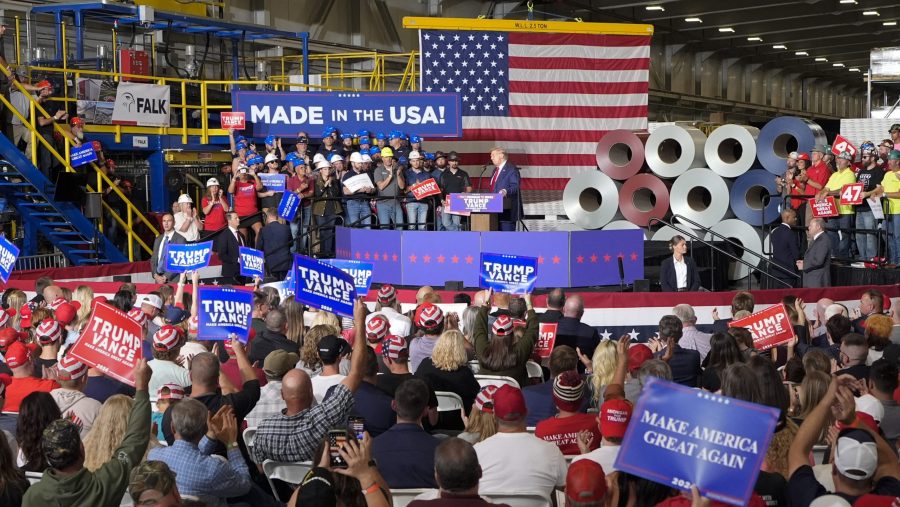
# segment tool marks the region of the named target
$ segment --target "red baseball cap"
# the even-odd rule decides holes
[[[20,325],[23,328],[27,328],[32,326],[32,311],[31,307],[27,305],[23,305],[19,311],[21,316]]]
[[[599,411],[600,427],[601,434],[605,437],[618,438],[623,438],[631,418],[633,410],[631,403],[627,400],[623,399],[613,399],[605,401],[601,406]]]
[[[75,301],[76,302],[64,302],[57,307],[54,313],[55,318],[64,326],[68,325],[77,318],[77,313],[81,306],[79,302]]]
[[[392,335],[388,335],[382,343],[382,353],[383,357],[395,361],[407,359],[409,355],[407,341],[402,337]]]
[[[416,326],[427,331],[436,329],[442,324],[444,315],[441,308],[431,303],[424,303],[415,311],[415,320]]]
[[[386,284],[381,286],[378,290],[377,295],[377,300],[382,304],[389,304],[396,299],[396,291],[394,287],[390,284]]]
[[[523,419],[527,414],[527,407],[521,390],[508,384],[504,384],[493,394],[494,408],[494,414],[499,419],[508,422],[513,422]]]
[[[493,395],[498,389],[498,387],[494,385],[488,385],[483,387],[474,400],[473,406],[478,410],[485,413],[494,413],[494,408]]]
[[[798,155],[797,159],[800,160],[811,161],[810,156],[808,153],[804,152]]]
[[[26,333],[17,332],[14,328],[5,328],[0,331],[0,348],[5,349],[14,342],[23,340],[27,335]]]
[[[510,335],[513,331],[514,327],[514,323],[512,319],[507,315],[501,315],[497,317],[492,325],[492,331],[494,335],[499,336],[505,336]]]
[[[572,502],[585,503],[595,503],[603,500],[607,492],[606,476],[602,466],[598,463],[590,459],[582,459],[572,463],[569,467],[567,474],[565,492],[567,498]]]
[[[88,369],[87,365],[79,361],[75,358],[67,354],[60,359],[58,363],[58,378],[64,381],[68,381],[80,379],[82,377],[87,373]]]
[[[629,372],[633,372],[637,370],[648,360],[653,358],[653,352],[646,344],[636,344],[628,348],[627,354],[629,362],[628,364]]]
[[[30,360],[32,354],[37,347],[35,344],[26,344],[18,341],[11,344],[6,351],[5,358],[7,365],[11,368],[17,368],[27,364]]]
[[[374,343],[381,342],[387,334],[389,327],[388,319],[381,315],[376,315],[369,320],[369,321],[366,325],[366,335],[369,342]]]
[[[35,335],[38,339],[41,345],[47,345],[58,342],[62,339],[62,326],[55,319],[47,318],[42,321],[37,327],[35,331]]]

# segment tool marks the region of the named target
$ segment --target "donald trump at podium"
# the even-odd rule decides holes
[[[504,209],[499,218],[499,230],[504,231],[515,231],[517,222],[523,214],[523,207],[520,195],[520,176],[519,169],[513,164],[508,161],[508,156],[505,149],[501,147],[496,147],[491,151],[490,156],[494,169],[490,181],[490,192],[504,195]]]

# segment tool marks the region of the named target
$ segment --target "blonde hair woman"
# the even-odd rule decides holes
[[[614,375],[618,359],[617,347],[615,342],[611,340],[606,340],[598,344],[594,351],[592,358],[590,360],[578,350],[579,357],[582,362],[591,376],[589,385],[591,390],[591,407],[599,407],[606,386],[611,383]]]
[[[9,308],[15,310],[15,314],[12,320],[12,325],[16,330],[21,331],[21,309],[27,300],[26,294],[20,290],[14,290],[7,297],[7,301]]]
[[[90,286],[80,285],[75,289],[73,296],[73,300],[78,302],[81,305],[77,312],[76,326],[79,330],[90,316],[92,311],[91,305],[94,297],[94,293]]]
[[[303,343],[304,332],[305,330],[303,305],[292,298],[288,298],[280,304],[285,316],[287,325],[286,337],[290,340],[296,343]]]
[[[338,330],[333,334],[339,334],[342,327],[340,318],[333,313],[321,310],[319,310],[315,315],[312,326],[323,325],[328,325],[333,327]]]
[[[120,394],[110,396],[102,406],[92,428],[83,442],[85,456],[84,467],[94,473],[113,457],[116,450],[121,444],[125,434],[130,411],[133,403],[133,398]],[[150,438],[150,445],[147,450],[157,446],[155,438]]]
[[[499,387],[492,385],[487,385],[478,393],[466,420],[465,431],[458,436],[460,438],[474,444],[484,440],[492,436],[497,433],[497,429],[496,420],[493,416],[493,395]]]
[[[304,339],[300,351],[300,360],[296,367],[307,372],[311,378],[321,373],[322,365],[318,352],[318,346],[319,342],[324,336],[331,335],[337,335],[341,332],[339,326],[319,324],[312,327],[305,333]]]
[[[472,371],[468,366],[464,335],[458,329],[450,329],[443,332],[436,342],[431,356],[424,359],[416,370],[415,376],[423,379],[436,391],[451,392],[458,395],[462,399],[465,411],[469,412],[476,397],[480,391],[480,387]],[[464,426],[459,412],[441,412],[438,427],[445,429],[462,430]]]

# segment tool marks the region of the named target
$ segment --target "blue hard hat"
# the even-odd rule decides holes
[[[435,154],[430,152],[424,152],[424,158],[427,160],[435,160]]]
[[[387,138],[387,136],[382,132],[378,132],[375,137],[377,141],[378,140],[386,140]]]
[[[291,162],[295,162],[299,157],[296,152],[291,152],[286,155],[285,160],[286,161]]]
[[[329,136],[336,131],[335,127],[331,126],[326,126],[323,132],[322,138],[323,137],[327,137]]]
[[[401,156],[398,160],[400,164],[406,164],[408,161],[407,157]]]
[[[360,138],[367,138],[370,136],[370,132],[366,130],[360,130],[359,132],[358,130],[357,137]]]
[[[295,156],[294,163],[295,166],[304,165],[306,165],[305,159],[301,157],[297,156]]]
[[[351,139],[354,137],[352,133],[347,132],[343,132],[340,136],[342,140]]]
[[[242,140],[236,143],[236,147],[239,149],[244,149],[248,148],[248,143],[244,140]]]
[[[376,147],[378,146],[374,146],[370,148],[368,152],[370,156],[380,155],[380,148]]]
[[[246,138],[242,135],[240,135],[235,138],[237,142],[241,142],[246,140]]]
[[[390,134],[390,139],[394,139],[401,138],[403,137],[403,133],[398,131],[392,131]]]
[[[274,135],[270,135],[265,138],[265,144],[270,145],[275,145],[276,141],[276,137]]]
[[[411,135],[409,139],[410,142],[413,143],[421,143],[422,141],[422,139],[417,135]]]
[[[367,136],[362,136],[358,137],[358,144],[361,145],[367,145],[371,144],[371,139]]]

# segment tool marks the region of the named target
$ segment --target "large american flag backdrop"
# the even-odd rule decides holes
[[[424,92],[456,92],[460,94],[463,114],[463,139],[454,141],[426,140],[426,150],[458,151],[462,166],[474,177],[478,178],[491,150],[496,145],[507,147],[511,161],[522,169],[524,189],[561,190],[569,178],[582,171],[596,169],[596,144],[607,131],[618,129],[647,129],[650,36],[644,35],[607,35],[601,34],[450,30],[424,30],[420,31],[420,86]]]

